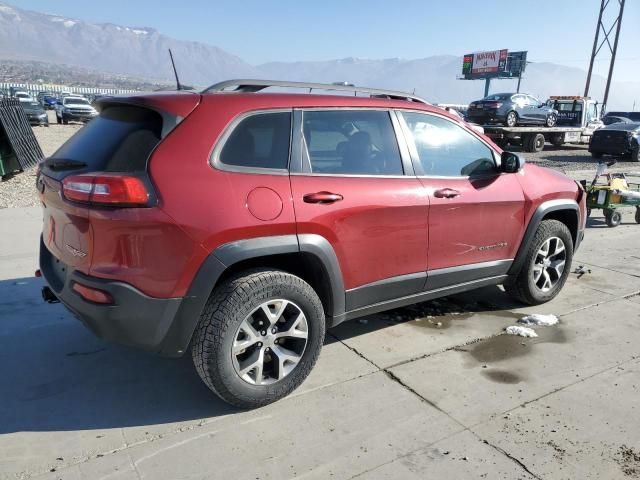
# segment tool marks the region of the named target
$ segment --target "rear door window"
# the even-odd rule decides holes
[[[394,129],[388,111],[370,110],[345,110],[317,111],[304,111],[303,120],[304,142],[303,149],[304,161],[308,163],[312,173],[343,175],[403,175],[402,162]]]
[[[160,141],[162,128],[162,117],[154,111],[144,108],[132,106],[111,106],[102,111],[100,115],[92,120],[56,151],[50,158],[55,159],[82,162],[86,164],[85,171],[123,172],[132,173],[145,171],[148,159],[151,153]],[[73,173],[79,173],[76,169]]]

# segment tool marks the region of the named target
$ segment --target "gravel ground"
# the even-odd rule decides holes
[[[568,145],[561,148],[546,145],[544,151],[537,153],[525,153],[527,161],[559,170],[575,178],[586,178],[591,179],[597,165],[597,161],[591,158],[586,146]],[[0,209],[39,205],[34,185],[35,179],[35,170],[31,169],[0,183]],[[34,131],[45,156],[51,155],[69,138],[83,126],[79,124],[57,125],[53,111],[49,111],[50,128],[34,127]],[[640,164],[619,159],[617,164],[609,169],[613,171],[621,171],[640,176]],[[509,149],[516,152],[520,151],[520,147],[510,145]]]
[[[35,188],[35,169],[29,169],[4,181],[0,182],[0,209],[31,206],[35,206],[39,204]],[[55,115],[53,111],[48,111],[50,124],[50,127],[32,127],[45,156],[51,155],[69,138],[83,126],[79,124],[58,125],[55,119]]]

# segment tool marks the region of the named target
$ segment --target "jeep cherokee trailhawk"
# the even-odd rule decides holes
[[[190,349],[197,370],[206,385],[225,401],[241,407],[256,407],[282,398],[303,382],[317,360],[327,328],[358,317],[488,285],[502,284],[511,296],[530,305],[545,302],[557,295],[569,274],[572,257],[583,236],[585,221],[584,193],[578,184],[558,172],[528,164],[516,154],[504,152],[460,119],[409,94],[347,86],[246,80],[222,82],[199,93],[181,91],[100,99],[100,114],[40,165],[37,181],[44,212],[39,268],[47,283],[42,295],[49,301],[60,301],[99,337],[170,356],[180,356]],[[290,93],[298,87],[317,93]]]

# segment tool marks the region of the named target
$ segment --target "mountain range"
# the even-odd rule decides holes
[[[173,39],[150,27],[131,27],[105,23],[91,23],[76,19],[30,11],[0,3],[0,58],[15,61],[43,62],[63,65],[71,70],[75,67],[146,79],[153,84],[165,84],[172,81],[173,75],[167,51],[171,47],[183,83],[198,86],[205,86],[229,78],[266,78],[329,83],[337,81],[346,81],[359,85],[413,92],[433,102],[452,103],[466,103],[483,95],[484,82],[456,80],[461,71],[462,57],[454,55],[443,55],[417,59],[370,59],[348,58],[326,61],[276,62],[253,66],[218,47],[196,42]],[[535,62],[528,65],[520,89],[544,99],[549,95],[580,95],[583,91],[586,73],[583,69],[543,62]],[[631,109],[634,102],[640,105],[640,80],[633,82],[612,82],[608,109]],[[603,96],[605,80],[602,76],[593,76],[590,96],[599,99]],[[491,91],[515,91],[516,80],[493,80]]]

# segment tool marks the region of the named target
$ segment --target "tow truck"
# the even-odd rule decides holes
[[[485,135],[489,136],[499,146],[504,147],[509,144],[522,145],[523,150],[527,152],[541,152],[544,148],[545,142],[549,142],[554,146],[559,147],[566,143],[579,144],[588,144],[594,131],[604,125],[599,119],[598,102],[589,97],[577,96],[550,96],[546,103],[558,111],[557,125],[553,127],[537,126],[521,126],[511,127],[491,125],[483,125]]]

